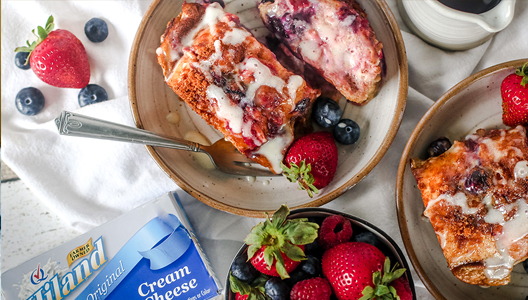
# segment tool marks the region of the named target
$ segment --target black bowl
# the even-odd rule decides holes
[[[400,266],[407,270],[403,276],[408,280],[413,296],[413,300],[416,300],[416,295],[414,283],[411,274],[409,265],[406,260],[402,251],[392,238],[380,229],[368,222],[357,217],[345,213],[323,208],[303,208],[292,210],[287,218],[321,218],[321,220],[332,215],[341,215],[349,219],[351,222],[354,234],[355,235],[361,232],[368,231],[376,235],[381,244],[377,247],[390,259],[391,263],[398,262]],[[228,272],[225,287],[225,300],[235,300],[235,294],[230,291],[229,273]],[[247,245],[243,245],[236,255],[236,257],[247,251]]]

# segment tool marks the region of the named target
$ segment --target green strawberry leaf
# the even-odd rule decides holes
[[[277,251],[272,247],[266,247],[264,250],[264,260],[266,263],[268,267],[268,269],[271,269],[274,259],[274,251]]]
[[[48,33],[52,31],[54,26],[54,19],[52,15],[51,14],[47,21],[45,25],[45,28]]]
[[[390,291],[388,287],[384,285],[379,285],[374,288],[374,293],[376,296],[380,296],[385,295],[390,293]]]
[[[248,259],[252,259],[256,252],[265,247],[263,255],[264,261],[269,270],[275,264],[276,270],[282,278],[289,278],[285,267],[281,252],[294,261],[299,261],[305,259],[304,251],[297,245],[304,245],[313,242],[317,237],[319,225],[315,223],[308,222],[308,218],[287,219],[290,211],[286,205],[282,205],[273,215],[273,221],[271,221],[268,214],[266,219],[253,227],[250,233],[244,240],[248,247]]]
[[[275,259],[276,260],[275,265],[276,270],[280,277],[280,278],[284,280],[285,279],[290,278],[290,277],[285,267],[285,264],[280,251],[278,250],[277,250],[273,252],[273,255]]]
[[[287,257],[294,261],[299,261],[307,259],[304,253],[304,252],[300,247],[293,245],[289,242],[285,242],[281,250]]]
[[[272,223],[275,228],[278,228],[283,225],[286,220],[286,219],[290,212],[289,208],[285,205],[283,204],[273,215],[273,219]]]
[[[389,286],[389,288],[390,292],[394,299],[400,300],[400,298],[397,294],[397,293],[396,289],[392,286]]]
[[[400,277],[404,274],[406,270],[405,268],[402,268],[397,270],[392,273],[393,280],[392,281]]]
[[[247,295],[251,292],[251,288],[252,289],[250,285],[238,279],[237,277],[233,276],[231,272],[230,272],[229,276],[230,288],[232,292],[237,293],[237,292],[241,294],[242,295]]]
[[[255,290],[252,290],[247,299],[248,300],[267,300],[270,299],[266,297],[263,293],[259,291],[254,289]]]
[[[380,300],[386,299],[389,300],[399,299],[400,298],[396,295],[396,291],[394,287],[390,286],[390,283],[400,277],[405,273],[406,269],[404,268],[397,269],[399,264],[396,262],[392,268],[390,266],[390,259],[386,257],[383,268],[383,274],[379,271],[374,272],[372,276],[372,281],[374,285],[374,289],[370,286],[365,287],[362,293],[364,296],[359,300],[367,300],[375,298],[375,299]]]
[[[28,39],[28,41],[26,41],[27,47],[25,46],[15,48],[15,52],[29,52],[26,63],[27,64],[33,51],[40,43],[46,39],[50,32],[52,32],[54,28],[54,20],[53,16],[50,16],[47,20],[45,27],[38,26],[36,30],[37,30],[37,33],[35,33],[35,29],[32,30],[32,33],[36,36],[37,40],[32,42],[31,45]]]
[[[305,245],[313,242],[317,238],[319,226],[318,224],[310,222],[292,222],[284,231],[284,235],[286,236],[286,240],[289,240],[292,244],[297,245]]]
[[[42,41],[47,38],[48,34],[48,33],[43,27],[39,26],[38,25],[37,29],[39,37],[40,40]]]
[[[31,48],[23,46],[15,48],[15,52],[31,52],[32,50]]]
[[[362,296],[363,295],[359,300],[368,300],[373,299],[374,293],[374,289],[370,286],[366,286],[362,292]]]
[[[247,251],[248,257],[248,259],[251,259],[254,255],[261,247],[261,245],[254,244],[249,246]]]
[[[311,173],[311,165],[304,162],[306,161],[301,161],[299,167],[296,163],[291,163],[289,168],[281,162],[281,167],[284,171],[283,173],[290,182],[298,182],[300,190],[306,190],[310,198],[312,198],[314,193],[318,195],[318,189],[312,184],[316,181]]]

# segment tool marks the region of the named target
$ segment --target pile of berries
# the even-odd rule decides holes
[[[26,45],[15,49],[15,65],[22,70],[31,69],[39,79],[52,86],[62,88],[80,88],[78,99],[80,107],[93,103],[105,101],[109,98],[104,88],[96,84],[88,84],[90,80],[90,67],[86,51],[81,41],[69,31],[62,29],[54,29],[54,18],[50,15],[44,27],[39,26],[33,32],[38,40],[31,42],[27,41]],[[27,115],[36,115],[44,108],[45,99],[41,91],[34,87],[28,87],[23,89],[16,95],[15,104],[20,113]],[[85,24],[85,32],[88,39],[95,43],[103,42],[108,35],[108,26],[104,20],[97,18],[92,18]]]
[[[255,226],[245,240],[248,249],[234,259],[229,276],[230,288],[236,299],[283,300],[306,300],[389,299],[412,300],[413,296],[408,281],[402,276],[406,270],[395,265],[391,266],[390,260],[384,253],[388,252],[375,234],[352,226],[350,220],[338,214],[326,217],[287,219],[289,210],[284,204],[273,216]]]

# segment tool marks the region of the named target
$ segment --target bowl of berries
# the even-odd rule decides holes
[[[385,233],[373,225],[354,216],[323,208],[303,208],[290,211],[284,204],[273,215],[255,226],[244,240],[246,244],[240,249],[233,260],[226,282],[226,300],[252,299],[291,300],[359,299],[398,299],[405,300],[416,299],[413,280],[410,274],[409,267],[402,252],[395,242]]]
[[[396,198],[399,224],[404,244],[412,264],[426,287],[436,299],[525,299],[528,294],[526,267],[528,231],[527,183],[525,175],[528,156],[528,138],[526,134],[528,111],[528,63],[526,59],[502,63],[475,73],[454,86],[435,102],[413,131],[400,160],[396,189]]]

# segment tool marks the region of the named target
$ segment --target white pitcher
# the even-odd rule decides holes
[[[409,28],[424,40],[429,43],[444,49],[451,50],[464,50],[472,48],[483,43],[492,37],[494,33],[498,32],[505,28],[513,19],[515,4],[515,0],[502,0],[496,6],[489,10],[480,14],[469,13],[451,8],[441,3],[437,0],[398,0],[398,7],[404,21]]]

